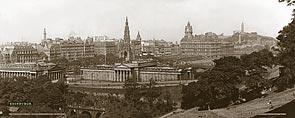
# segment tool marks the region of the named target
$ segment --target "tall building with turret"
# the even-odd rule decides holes
[[[133,57],[134,55],[133,59],[139,59],[142,54],[141,48],[142,50],[141,43],[142,39],[140,34],[138,30],[138,33],[136,39],[131,41],[132,43],[131,42],[132,45]]]
[[[47,42],[47,37],[46,28],[44,28],[43,33],[43,40],[42,38],[41,44],[42,46],[46,46]]]
[[[191,24],[190,26],[190,22],[188,22],[186,27],[185,28],[185,37],[190,38],[194,37],[193,36],[193,30]]]
[[[223,52],[223,47],[228,48],[232,48],[234,47],[229,44],[231,43],[222,42],[222,40],[217,37],[219,36],[214,33],[210,32],[208,32],[204,34],[197,35],[193,35],[193,30],[191,24],[190,26],[190,22],[189,21],[185,27],[185,34],[183,38],[181,39],[180,44],[180,48],[181,52],[180,52],[182,56],[199,56],[199,57],[215,59],[224,56]],[[231,49],[224,49],[226,51]]]

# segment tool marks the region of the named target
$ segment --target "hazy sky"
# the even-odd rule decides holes
[[[291,19],[292,7],[287,7],[285,3],[278,3],[277,0],[0,0],[0,42],[19,41],[40,42],[42,38],[43,28],[47,29],[48,37],[53,38],[58,37],[67,38],[71,32],[75,32],[76,36],[80,36],[84,38],[88,36],[106,35],[112,38],[122,38],[123,36],[125,17],[128,16],[132,40],[136,37],[137,31],[139,30],[143,39],[153,39],[151,38],[164,39],[170,41],[178,41],[184,36],[184,28],[189,20],[194,30],[194,34],[199,34],[211,31],[219,34],[223,33],[228,35],[232,34],[233,30],[239,30],[241,22],[245,22],[245,31],[256,31],[260,34],[276,37],[277,33],[284,26],[288,24]]]

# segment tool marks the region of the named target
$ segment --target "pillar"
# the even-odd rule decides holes
[[[125,71],[124,70],[120,71],[122,72],[122,75],[121,82],[123,82],[125,77]]]
[[[116,76],[116,83],[118,81],[119,77],[119,71],[117,69],[116,73],[117,71]]]
[[[61,80],[61,74],[62,73],[58,72],[58,80]]]
[[[123,70],[123,77],[121,81],[124,82],[126,79],[126,72],[127,71]]]
[[[117,77],[117,70],[115,70],[114,77],[114,81],[116,81]]]
[[[131,72],[127,71],[127,79],[131,78],[130,77],[130,73]],[[126,82],[126,79],[125,80]]]
[[[112,79],[114,80],[112,81],[115,81],[116,75],[116,70],[114,70],[114,74]]]
[[[122,78],[122,72],[123,71],[119,70],[119,78],[118,82],[120,82]]]

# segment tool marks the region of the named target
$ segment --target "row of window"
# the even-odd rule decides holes
[[[14,53],[19,54],[37,54],[37,51],[17,51]]]

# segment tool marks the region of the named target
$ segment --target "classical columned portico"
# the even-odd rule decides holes
[[[128,70],[124,70],[126,69],[122,70],[114,70],[114,75],[112,80],[116,82],[125,82],[126,81],[132,76],[130,71]],[[108,72],[107,74],[104,75],[107,76]]]
[[[0,77],[5,78],[21,77],[26,77],[31,78],[32,74],[31,72],[23,71],[14,71],[16,72],[12,71],[7,71],[3,70],[5,71],[0,71]]]

